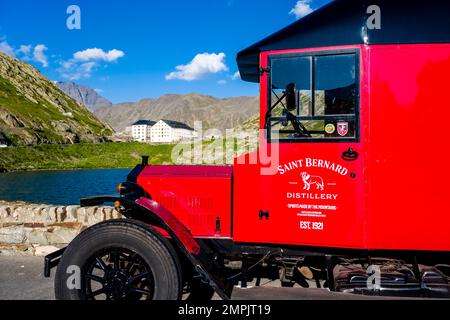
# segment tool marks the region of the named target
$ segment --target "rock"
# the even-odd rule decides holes
[[[97,207],[94,214],[95,223],[96,223],[107,220],[106,219],[106,215],[104,210],[105,209],[101,207]]]
[[[105,220],[117,219],[121,219],[122,217],[122,216],[115,208],[111,207],[106,207],[103,209],[104,211]]]
[[[59,207],[57,208],[56,209],[56,220],[59,222],[64,222],[66,218],[67,214],[66,209],[65,207]]]
[[[47,220],[50,221],[57,221],[57,216],[56,209],[58,208],[54,207],[49,207],[47,213]]]
[[[24,123],[20,121],[17,117],[10,113],[5,109],[0,109],[0,118],[2,118],[4,123],[8,126],[10,127],[17,128],[22,128],[24,127]]]
[[[10,208],[6,206],[1,206],[0,209],[0,221],[5,221],[5,222],[9,219],[10,213]]]
[[[76,229],[72,229],[57,227],[53,227],[51,231],[52,232],[46,232],[46,236],[50,244],[66,244],[70,243],[78,234],[80,232]]]
[[[33,255],[34,253],[34,249],[30,246],[23,244],[1,244],[0,242],[0,256],[26,256]]]
[[[104,218],[105,220],[109,219],[113,219],[113,210],[115,209],[108,207],[104,207],[103,209],[102,207]]]
[[[80,230],[82,226],[82,224],[78,222],[64,222],[62,223],[55,223],[47,225],[47,226],[51,228],[48,228],[52,230],[55,229],[51,227],[58,227],[70,229]]]
[[[0,132],[0,145],[5,145],[9,146],[11,143],[11,142],[4,134]]]
[[[29,249],[29,246],[28,246],[24,244],[10,244],[0,243],[0,251],[5,250],[6,250],[25,251]]]
[[[16,220],[16,221],[25,222],[33,222],[34,216],[33,212],[33,208],[28,206],[23,206],[25,207],[17,207],[14,209],[14,213],[13,215]]]
[[[33,222],[43,222],[47,220],[47,211],[45,207],[43,206],[37,206],[39,207],[34,207],[32,211],[33,213]]]
[[[88,212],[87,212],[89,208],[78,208],[77,211],[78,221],[83,224],[86,224],[87,222]]]
[[[120,213],[116,210],[114,210],[113,213],[113,219],[122,219],[123,217],[121,213]]]
[[[46,247],[67,245],[82,231],[90,226],[106,220],[121,218],[121,214],[112,207],[92,207],[82,208],[78,206],[52,206],[24,204],[7,204],[3,201],[0,205],[0,250],[3,255],[7,254],[12,255],[16,253],[22,255],[30,255],[34,254],[34,247],[42,247],[43,252],[42,255],[46,254]]]
[[[45,256],[54,252],[58,250],[59,250],[59,248],[54,246],[39,246],[34,248],[34,255],[37,256]]]
[[[79,207],[77,206],[68,206],[66,209],[66,217],[65,222],[78,222],[78,213],[77,211]]]
[[[14,227],[0,228],[0,243],[15,244],[23,243],[25,239],[25,231],[23,226],[16,226]]]
[[[50,243],[49,242],[46,236],[46,229],[38,228],[40,229],[34,229],[29,232],[27,238],[29,243],[34,244],[44,245],[48,245]]]
[[[56,131],[63,132],[71,132],[71,127],[66,123],[62,121],[52,121],[51,123],[53,127],[54,127]]]
[[[72,82],[57,82],[56,85],[64,92],[68,95],[84,105],[93,112],[103,107],[109,107],[113,104],[100,95],[94,90],[88,87],[83,86],[76,84]]]
[[[99,220],[97,210],[98,212],[98,208],[96,207],[87,207],[89,208],[85,208],[86,215],[86,219],[85,222],[89,225],[93,225],[103,220]]]
[[[23,223],[15,222],[6,222],[4,223],[0,223],[0,228],[6,228],[20,226],[24,225]]]
[[[25,223],[23,224],[25,228],[44,228],[46,224],[37,222],[32,222],[30,223]]]
[[[19,213],[20,212],[16,211],[16,207],[11,207],[12,214],[11,215],[14,221],[18,221],[19,219],[18,220],[19,216]]]

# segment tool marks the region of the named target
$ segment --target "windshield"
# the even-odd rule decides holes
[[[270,107],[267,122],[270,129],[270,140],[299,140],[324,139],[328,140],[332,139],[353,140],[357,139],[358,133],[357,123],[358,97],[357,54],[353,53],[344,54],[340,53],[335,55],[330,54],[324,55],[288,56],[275,56],[270,59]],[[286,89],[294,85],[295,93],[294,107],[292,104],[287,112]],[[295,122],[303,129],[299,132]]]

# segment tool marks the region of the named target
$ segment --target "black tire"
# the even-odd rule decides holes
[[[181,271],[177,255],[171,244],[162,236],[152,228],[145,224],[134,220],[113,220],[100,223],[85,230],[73,240],[64,253],[57,269],[55,280],[55,297],[59,300],[83,300],[110,299],[139,300],[143,299],[152,300],[176,300],[181,298]],[[73,266],[78,266],[81,279],[75,289],[73,279]],[[97,284],[100,289],[91,288]],[[70,283],[72,288],[68,288]]]

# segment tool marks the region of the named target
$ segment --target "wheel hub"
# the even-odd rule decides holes
[[[125,295],[128,293],[131,276],[122,271],[121,271],[114,270],[109,273],[107,277],[108,279],[106,284],[107,290],[111,293],[116,297],[121,297]]]
[[[106,295],[106,299],[126,299],[137,300],[148,297],[152,297],[153,287],[153,281],[151,275],[151,270],[141,257],[129,250],[113,248],[107,251],[106,250],[95,256],[94,261],[89,269],[87,277],[88,281],[87,286],[91,294],[87,295],[93,299],[102,294]],[[102,289],[92,290],[92,281],[102,284]],[[99,269],[103,271],[103,275],[94,275],[94,269]]]

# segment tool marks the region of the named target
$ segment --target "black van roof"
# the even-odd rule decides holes
[[[241,77],[244,81],[259,82],[259,56],[261,52],[273,50],[295,49],[330,46],[362,44],[400,44],[423,43],[450,43],[450,0],[429,0],[423,1],[399,0],[335,0],[305,17],[238,53],[237,61]],[[372,15],[367,13],[370,5],[377,5],[380,9],[381,29],[367,29],[367,19]]]

